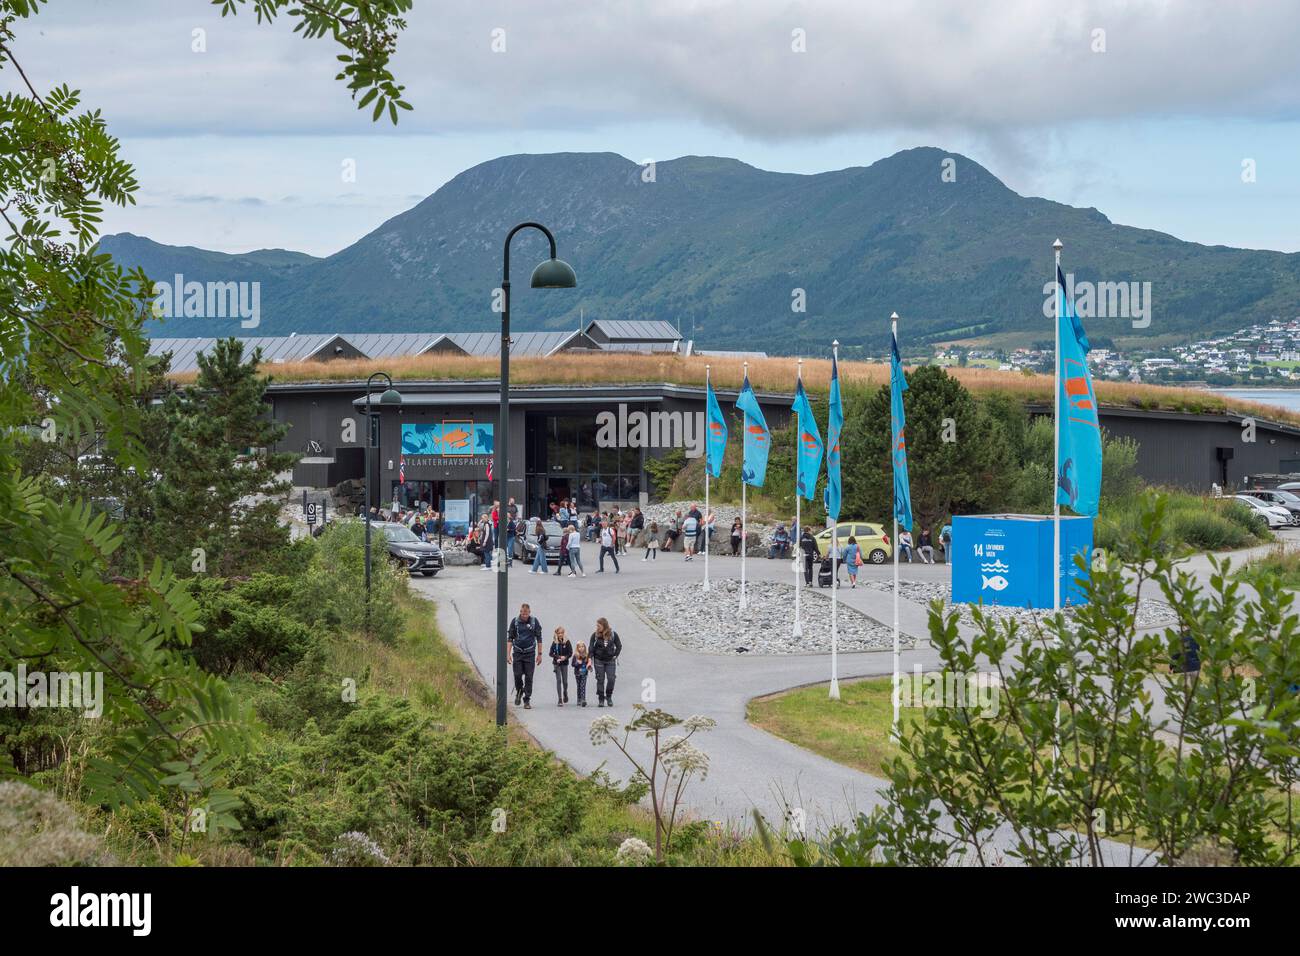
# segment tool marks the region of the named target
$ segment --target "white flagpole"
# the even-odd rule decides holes
[[[792,636],[797,639],[802,637],[801,605],[802,576],[800,567],[802,555],[796,538],[792,543],[792,553],[795,558],[793,565],[796,583],[796,591],[795,614]],[[796,481],[796,527],[801,526],[801,495]],[[799,430],[796,426],[796,479],[798,475],[800,449],[801,450]],[[803,361],[800,357],[797,362],[797,376],[800,383],[802,380],[802,367]]]
[[[707,592],[710,588],[709,575],[709,537],[708,524],[710,497],[709,493],[710,481],[709,438],[710,432],[706,421],[706,437],[705,460],[706,481],[705,510],[704,519],[706,523],[704,531],[704,573],[703,590]],[[711,366],[706,363],[706,395],[711,385]]]
[[[748,463],[744,460],[742,444],[742,512],[741,518],[742,526],[741,568],[739,610],[743,612],[747,605],[746,580],[746,561],[747,547],[745,547],[745,540],[748,531],[747,516],[747,484],[744,474],[744,467]],[[743,382],[747,377],[748,362],[743,362]],[[746,427],[744,417],[742,417],[742,428]],[[742,432],[742,443],[745,436]]]
[[[1060,556],[1060,506],[1057,493],[1060,471],[1060,431],[1061,409],[1060,401],[1061,387],[1060,321],[1063,292],[1057,284],[1060,273],[1061,253],[1063,246],[1059,238],[1053,244],[1055,263],[1053,284],[1056,288],[1054,333],[1055,349],[1054,376],[1054,466],[1052,484],[1053,518],[1053,614],[1059,614],[1061,604],[1060,583],[1061,571]],[[1059,760],[1059,740],[1058,735],[1061,713],[1061,705],[1059,699],[1054,717],[1053,760],[1055,765]]]
[[[1060,508],[1057,492],[1060,464],[1060,421],[1061,417],[1060,396],[1061,358],[1060,347],[1061,291],[1058,286],[1055,297],[1055,324],[1054,401],[1054,466],[1052,482],[1053,522],[1053,575],[1053,610],[1056,614],[1060,609]],[[1063,245],[1058,238],[1053,245],[1055,256],[1055,271],[1052,285],[1057,286],[1057,278],[1060,273],[1061,252]]]
[[[897,503],[896,498],[893,521],[893,602],[893,650],[892,721],[891,740],[895,743],[899,742],[900,695],[899,676],[900,654],[899,621],[899,561]],[[891,333],[896,347],[898,314],[894,312],[891,316]],[[891,464],[896,468],[894,457],[896,449],[891,446]]]
[[[841,699],[838,681],[838,630],[837,607],[838,573],[837,557],[838,545],[837,535],[838,529],[838,520],[836,517],[832,526],[831,552],[832,574],[832,636],[831,659],[831,679],[829,691],[829,697],[833,700]],[[837,366],[838,358],[838,340],[833,340],[833,355]],[[842,459],[841,461],[841,481],[842,479]]]

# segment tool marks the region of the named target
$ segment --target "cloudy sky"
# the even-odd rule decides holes
[[[104,231],[132,231],[164,242],[231,251],[280,246],[322,255],[337,251],[476,163],[512,152],[614,151],[638,162],[695,154],[733,156],[762,168],[807,173],[868,164],[901,148],[927,144],[969,155],[1021,193],[1099,208],[1113,220],[1212,244],[1300,251],[1300,5],[1293,0],[1257,0],[1241,5],[1214,0],[822,0],[790,3],[779,0],[417,0],[394,67],[414,108],[396,129],[357,112],[336,80],[335,44],[293,35],[288,20],[260,27],[250,13],[223,19],[207,0],[51,0],[44,13],[16,25],[15,53],[38,89],[66,82],[104,114],[142,182],[137,207],[107,212]],[[13,70],[4,69],[0,84],[14,89]],[[342,175],[348,161],[355,165],[355,182]],[[1256,181],[1242,181],[1249,160]]]

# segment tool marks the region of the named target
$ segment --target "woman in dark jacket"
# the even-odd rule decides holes
[[[606,618],[602,617],[596,621],[596,628],[589,641],[589,652],[594,664],[598,702],[598,707],[613,706],[612,695],[616,677],[617,659],[622,649],[620,637],[610,627]]]
[[[816,541],[809,529],[804,528],[801,533],[799,541],[799,547],[803,554],[804,566],[804,575],[805,585],[811,587],[813,582],[813,568],[815,559],[820,557],[820,551]]]

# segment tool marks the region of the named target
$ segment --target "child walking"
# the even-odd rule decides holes
[[[555,676],[557,692],[557,706],[562,706],[569,702],[568,687],[568,673],[570,662],[573,652],[573,646],[567,639],[565,629],[561,627],[557,627],[554,632],[553,639],[549,649],[549,655],[552,659]]]
[[[652,522],[649,527],[645,545],[645,554],[642,561],[652,559],[657,560],[657,552],[660,546],[659,537],[659,532],[657,522]]]
[[[587,645],[583,642],[578,642],[571,662],[574,672],[578,707],[587,707],[586,692],[587,679],[591,668],[591,663],[588,652]]]

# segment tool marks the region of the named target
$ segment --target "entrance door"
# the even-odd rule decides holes
[[[571,498],[569,478],[550,478],[548,484],[548,497],[544,517],[548,517],[552,513],[549,505],[553,502],[557,505],[561,502]]]

